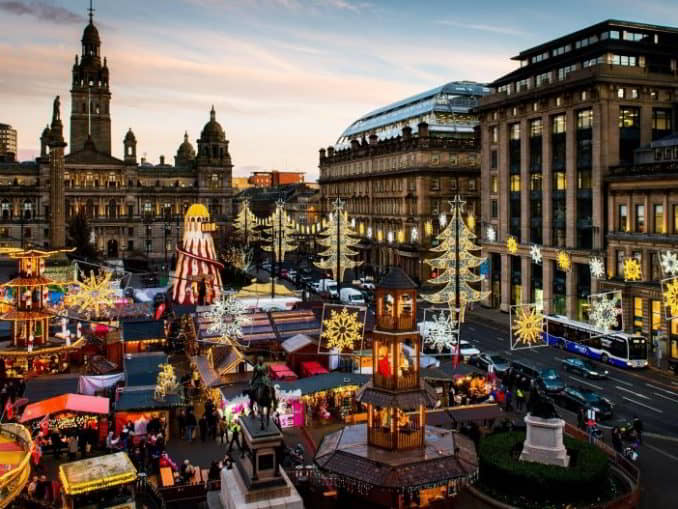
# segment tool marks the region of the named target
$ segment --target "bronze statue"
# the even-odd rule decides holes
[[[249,388],[244,392],[250,398],[250,407],[252,408],[255,402],[261,421],[261,429],[265,430],[264,421],[264,409],[266,409],[266,427],[270,420],[271,411],[277,409],[277,400],[274,387],[269,377],[266,366],[264,366],[262,357],[259,357],[249,384]]]
[[[53,103],[53,122],[58,121],[60,121],[60,96],[56,96]]]
[[[544,394],[534,385],[531,390],[527,407],[528,411],[532,416],[544,419],[560,418],[558,414],[552,399]]]

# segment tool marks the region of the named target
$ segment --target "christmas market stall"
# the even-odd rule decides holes
[[[281,428],[300,427],[304,427],[304,405],[300,389],[287,390],[281,389],[277,381],[275,387],[278,404],[276,411],[279,418]],[[242,394],[233,394],[226,388],[221,388],[222,402],[220,406],[229,425],[233,423],[238,416],[242,414],[248,415],[250,411],[249,397]]]
[[[27,405],[22,414],[20,422],[30,428],[36,430],[41,427],[41,422],[44,418],[48,418],[48,426],[50,430],[56,430],[63,434],[69,434],[87,431],[96,430],[97,439],[100,443],[104,442],[108,431],[108,419],[110,402],[108,398],[75,394],[65,394]]]
[[[321,331],[320,321],[312,310],[307,309],[305,310],[300,310],[278,311],[270,313],[273,326],[281,342],[286,340],[299,334],[314,336],[319,336]]]
[[[327,374],[329,373],[327,369],[318,362],[316,361],[305,361],[300,364],[301,377],[309,377]]]
[[[336,355],[329,355],[329,350],[321,345],[319,349],[318,341],[305,334],[297,334],[282,342],[281,347],[286,355],[286,363],[292,371],[298,374],[301,373],[301,365],[303,362],[314,361],[318,363],[327,370],[336,368],[338,363]]]
[[[162,348],[166,343],[167,333],[165,320],[147,320],[145,321],[122,321],[120,325],[120,332],[124,350],[125,353],[133,353],[146,352]]]
[[[50,287],[60,284],[45,276],[46,262],[49,257],[66,251],[44,251],[35,249],[25,250],[10,248],[0,248],[0,254],[5,254],[18,261],[18,276],[0,286],[3,296],[0,321],[11,322],[10,345],[0,348],[0,358],[4,359],[5,376],[12,378],[19,378],[29,374],[55,374],[70,370],[71,354],[80,350],[85,343],[84,337],[78,337],[73,341],[69,338],[50,337],[50,321],[56,315],[50,300]]]
[[[291,392],[299,390],[301,394],[301,400],[304,406],[304,420],[306,426],[317,424],[327,424],[333,422],[358,422],[367,418],[366,412],[360,403],[355,400],[355,395],[361,385],[369,380],[369,376],[357,374],[337,372],[333,372],[296,380],[292,382],[280,382],[276,384],[281,391]]]
[[[201,386],[205,388],[209,388],[216,387],[220,385],[240,382],[248,380],[253,368],[251,363],[247,360],[238,348],[228,344],[212,344],[204,350],[204,354],[191,357],[192,362],[194,363],[200,376]]]
[[[64,464],[59,466],[59,479],[62,485],[62,508],[67,509],[75,509],[89,507],[122,509],[127,508],[131,509],[135,507],[135,494],[134,490],[137,477],[137,471],[127,454],[123,452],[85,459]]]

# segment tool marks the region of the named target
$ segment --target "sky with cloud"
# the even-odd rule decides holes
[[[637,0],[571,0],[567,2],[416,0],[97,0],[95,18],[102,40],[102,54],[108,57],[112,95],[111,109],[114,155],[122,156],[122,137],[130,126],[138,139],[137,152],[155,163],[162,154],[171,160],[186,131],[194,144],[213,104],[229,139],[236,175],[246,175],[251,169],[288,169],[308,172],[309,180],[316,177],[318,148],[334,143],[343,129],[365,112],[453,80],[491,81],[516,67],[510,57],[531,46],[608,18],[678,26],[678,13],[673,0],[644,0],[640,10]],[[69,87],[71,69],[87,19],[87,0],[0,0],[0,122],[11,123],[19,132],[20,156],[33,158],[39,146],[39,135],[50,117],[53,97],[61,94],[64,118],[70,115]]]

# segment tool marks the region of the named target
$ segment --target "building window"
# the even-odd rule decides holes
[[[546,72],[544,73],[538,74],[536,77],[536,86],[538,87],[545,84],[549,84],[550,82],[550,77],[551,73],[550,72]]]
[[[673,207],[673,232],[674,234],[678,234],[678,204],[674,204]]]
[[[510,180],[510,191],[513,192],[520,192],[520,175],[511,175]]]
[[[652,337],[660,335],[661,331],[661,317],[662,313],[661,308],[661,300],[651,300],[651,333]]]
[[[640,204],[635,205],[635,231],[639,233],[645,233],[645,210],[644,205]]]
[[[512,173],[520,173],[521,158],[520,135],[520,124],[514,122],[509,129],[509,171]]]
[[[653,109],[652,130],[652,139],[654,140],[659,139],[671,133],[672,125],[672,113],[671,109],[660,109],[657,108]]]
[[[617,97],[621,99],[623,99],[625,96],[625,92],[624,88],[618,88],[617,91]]]
[[[491,169],[497,169],[498,161],[498,157],[497,150],[492,150],[491,153]]]
[[[592,109],[584,109],[586,110],[581,110],[577,112],[577,129],[591,129],[593,120],[593,113]]]
[[[152,214],[152,203],[150,202],[145,202],[144,205],[144,215],[148,215],[147,216]]]
[[[491,203],[491,216],[494,220],[495,219],[498,217],[498,201],[496,200],[491,200],[490,205]]]
[[[127,208],[127,213],[128,217],[133,217],[134,215],[134,206],[132,205],[128,205]]]
[[[566,173],[562,171],[558,171],[553,173],[554,180],[554,184],[553,191],[566,191],[567,187],[567,182]]]
[[[633,88],[635,89],[631,89],[631,94],[630,94],[632,99],[637,99],[639,97],[638,90],[638,89]]]
[[[498,193],[498,177],[497,175],[493,175],[491,176],[490,185],[490,192],[493,193]]]
[[[651,276],[650,280],[657,281],[661,280],[662,277],[661,266],[659,259],[659,253],[655,251],[656,252],[651,252],[650,257],[650,276]]]
[[[530,176],[530,191],[542,191],[542,182],[543,178],[541,173],[532,173]]]
[[[439,191],[440,189],[440,178],[436,176],[435,177],[431,177],[430,186],[430,190],[433,191]]]
[[[616,253],[616,274],[617,278],[622,278],[624,273],[624,251],[622,250],[617,250]]]
[[[490,129],[492,129],[492,142],[494,143],[498,143],[498,127],[496,126],[494,126]]]
[[[654,204],[653,207],[654,231],[654,233],[662,234],[665,233],[664,222],[664,209],[662,204]]]
[[[640,112],[639,108],[625,106],[621,106],[619,113],[619,159],[621,164],[632,164],[634,160],[634,152],[640,145],[640,119],[639,121]]]
[[[472,192],[475,192],[476,190],[476,179],[474,178],[469,178],[468,183],[468,190]]]
[[[542,119],[535,119],[530,121],[529,125],[530,133],[529,145],[530,151],[530,171],[534,172],[536,171],[540,172],[542,168],[542,143],[543,123]]]
[[[634,320],[633,323],[634,333],[641,333],[643,329],[643,315],[644,317],[643,308],[643,297],[633,297],[633,316]]]
[[[128,240],[127,248],[130,252],[134,250],[134,241],[132,240]]]
[[[573,65],[566,66],[558,69],[558,80],[564,80],[567,76],[570,73],[576,70],[576,64],[571,64]]]
[[[618,231],[625,232],[629,231],[628,214],[628,208],[626,204],[620,204],[618,207]]]

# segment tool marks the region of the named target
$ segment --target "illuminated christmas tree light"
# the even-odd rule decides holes
[[[360,242],[348,219],[348,215],[343,210],[344,204],[339,198],[333,203],[334,220],[328,222],[326,230],[323,233],[324,238],[319,239],[318,243],[326,248],[323,252],[319,253],[323,259],[319,262],[315,262],[315,266],[323,270],[332,271],[337,282],[343,281],[345,271],[360,265],[362,261],[355,260],[351,259],[358,254],[353,248]],[[371,232],[371,228],[368,228],[368,237]],[[338,269],[339,274],[336,273]]]

